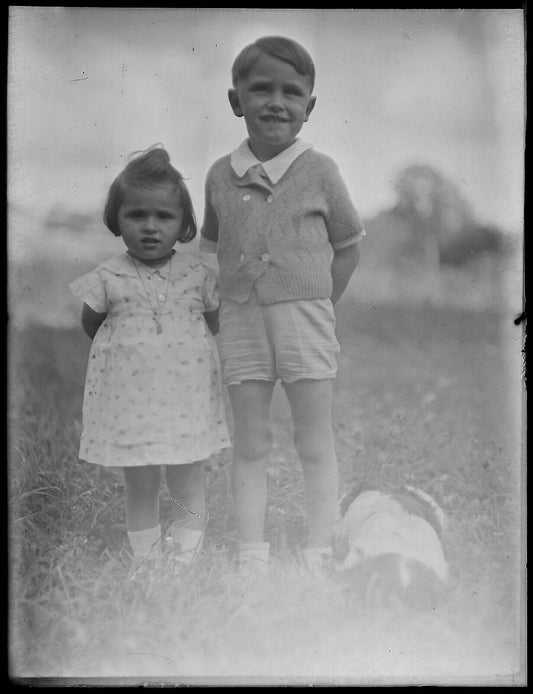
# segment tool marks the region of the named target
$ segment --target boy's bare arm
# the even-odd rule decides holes
[[[331,300],[334,305],[342,295],[358,263],[360,255],[359,246],[358,242],[333,252],[334,256],[331,268],[333,283],[333,288]]]
[[[106,313],[97,313],[86,304],[83,304],[81,319],[82,326],[86,334],[92,339],[93,339],[100,326],[106,317]]]

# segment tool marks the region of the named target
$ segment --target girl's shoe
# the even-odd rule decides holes
[[[173,576],[180,576],[185,574],[194,564],[195,555],[188,553],[185,554],[177,552],[171,550],[166,556],[165,567],[167,573]]]
[[[127,576],[127,582],[132,585],[136,584],[145,586],[152,582],[153,580],[156,567],[154,558],[150,555],[146,557],[133,557]]]
[[[126,581],[131,586],[141,590],[147,596],[151,595],[156,588],[164,581],[164,573],[162,563],[163,555],[158,547],[157,550],[153,550],[148,556],[133,557],[131,562]]]
[[[165,544],[164,559],[165,570],[168,574],[176,576],[182,575],[192,567],[199,554],[201,547],[203,536],[195,547],[186,551],[182,551],[180,544],[175,542],[171,536],[167,536]]]
[[[167,571],[172,574],[177,575],[181,574],[189,568],[194,563],[201,551],[204,538],[204,531],[180,527],[177,523],[169,528],[169,534],[166,538],[165,543],[165,560]]]

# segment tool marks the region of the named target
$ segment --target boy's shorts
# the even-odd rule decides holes
[[[237,385],[246,380],[259,380],[275,382],[279,377],[283,383],[290,383],[303,379],[333,379],[337,372],[337,359],[340,349],[335,333],[335,316],[331,299],[294,300],[265,305],[258,304],[256,294],[254,291],[246,304],[223,298],[221,304],[219,318],[220,323],[219,348],[225,386]]]

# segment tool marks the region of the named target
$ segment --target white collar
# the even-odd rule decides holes
[[[184,274],[191,268],[202,263],[202,258],[200,254],[194,254],[182,253],[175,251],[172,256],[172,271],[171,264],[167,263],[163,266],[159,268],[153,268],[141,262],[134,263],[131,256],[126,251],[101,263],[99,267],[106,269],[118,275],[124,275],[136,277],[138,270],[143,276],[151,275],[158,272],[162,277],[167,278],[167,274],[171,271],[173,276]]]
[[[251,167],[261,164],[272,183],[276,184],[295,160],[299,156],[305,151],[313,146],[298,139],[290,146],[272,159],[262,162],[259,161],[251,151],[248,144],[248,139],[245,139],[238,148],[231,153],[231,165],[237,175],[241,178]]]

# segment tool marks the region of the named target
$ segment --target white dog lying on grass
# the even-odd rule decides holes
[[[364,610],[401,605],[405,607],[421,610],[432,609],[440,603],[446,589],[449,571],[441,540],[441,535],[445,525],[443,512],[431,496],[420,490],[412,487],[404,487],[398,490],[385,492],[372,489],[355,489],[345,494],[339,502],[339,514],[338,535],[340,541],[347,544],[348,550],[343,560],[337,567],[338,575],[350,599]]]

